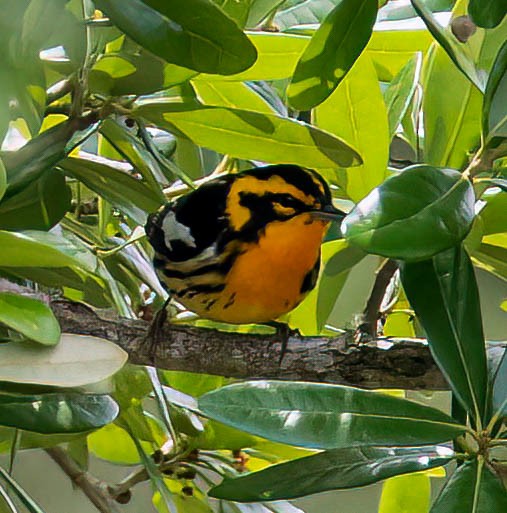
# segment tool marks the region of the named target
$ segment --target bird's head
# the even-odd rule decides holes
[[[284,221],[302,214],[308,214],[313,218],[323,220],[328,222],[333,220],[340,221],[346,215],[333,206],[329,187],[323,178],[316,172],[293,165],[279,165],[249,170],[238,175],[232,184],[227,198],[226,213],[229,218],[229,223],[236,231],[255,230],[273,221]]]

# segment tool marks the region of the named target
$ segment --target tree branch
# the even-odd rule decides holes
[[[71,480],[75,485],[79,487],[101,513],[117,513],[119,510],[109,492],[106,484],[87,472],[81,469],[73,459],[61,448],[55,447],[45,449],[46,453],[51,457]]]
[[[114,318],[103,318],[90,308],[82,304],[61,300],[50,303],[64,332],[97,336],[115,342],[129,354],[131,364],[153,365],[163,369],[213,374],[244,379],[270,378],[338,383],[373,388],[438,389],[447,389],[446,382],[434,362],[426,345],[418,340],[405,340],[397,342],[375,341],[360,345],[353,345],[353,333],[347,333],[334,338],[290,336],[287,351],[280,366],[281,341],[276,334],[266,335],[223,332],[217,330],[172,324],[165,324],[160,338],[165,342],[156,347],[152,355],[145,339],[149,326],[146,321]]]

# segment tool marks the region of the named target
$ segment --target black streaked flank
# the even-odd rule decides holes
[[[190,299],[196,295],[204,293],[205,294],[216,293],[220,292],[224,290],[226,285],[223,283],[219,284],[197,284],[180,290],[175,292],[175,295],[180,298],[186,296]]]
[[[320,267],[320,253],[316,263],[312,269],[304,276],[301,286],[300,291],[303,294],[312,290],[315,286],[318,279]]]

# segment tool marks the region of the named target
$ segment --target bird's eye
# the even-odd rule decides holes
[[[289,206],[293,207],[295,206],[299,206],[300,202],[290,194],[281,194],[279,198],[278,199],[279,202],[285,206]]]

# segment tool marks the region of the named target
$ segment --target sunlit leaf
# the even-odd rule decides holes
[[[60,339],[60,328],[58,322],[50,308],[42,302],[36,299],[8,292],[0,292],[0,322],[21,333],[30,339],[45,345],[52,346],[58,343]],[[1,351],[5,347],[0,347]]]
[[[356,151],[341,139],[310,125],[274,115],[244,110],[171,103],[147,103],[137,107],[136,114],[177,135],[191,139],[197,144],[239,158],[261,160],[268,162],[294,164],[315,168],[330,168],[337,164],[348,167],[359,164],[360,158]]]
[[[346,140],[355,147],[363,159],[363,164],[352,169],[333,169],[331,179],[336,181],[353,201],[358,201],[363,198],[375,187],[384,181],[388,162],[389,136],[387,112],[375,70],[368,56],[360,57],[337,89],[321,104],[313,112],[313,121],[316,126]]]
[[[308,110],[319,104],[328,97],[343,79],[370,39],[378,7],[377,0],[341,0],[325,19],[311,39],[310,43],[299,60],[288,90],[289,103],[298,110]]]

